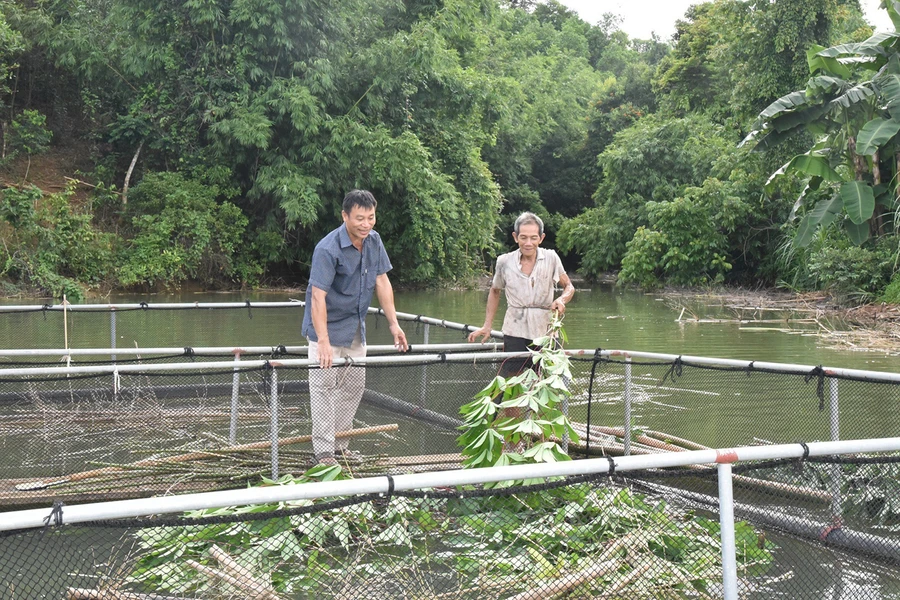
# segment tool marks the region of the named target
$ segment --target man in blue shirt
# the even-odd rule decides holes
[[[387,319],[395,347],[402,352],[409,350],[406,337],[398,322],[394,305],[393,291],[387,273],[392,267],[380,237],[374,230],[377,202],[370,191],[353,190],[344,197],[342,208],[343,224],[324,237],[317,245],[313,255],[302,330],[309,342],[309,359],[318,361],[320,369],[310,369],[309,380],[314,455],[318,464],[334,465],[336,456],[345,455],[349,443],[347,438],[335,439],[335,432],[350,430],[365,387],[365,369],[360,367],[331,368],[335,359],[364,357],[366,353],[366,334],[365,319],[374,292]]]

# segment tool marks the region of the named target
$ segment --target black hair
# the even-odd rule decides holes
[[[377,202],[372,193],[366,190],[354,189],[347,193],[343,200],[342,206],[342,210],[349,215],[355,205],[365,209],[373,208],[377,208]]]

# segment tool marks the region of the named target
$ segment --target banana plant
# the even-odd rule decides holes
[[[796,176],[806,183],[791,212],[791,219],[802,213],[793,242],[794,247],[808,246],[818,229],[838,223],[854,243],[861,245],[871,237],[885,234],[885,213],[895,208],[900,197],[900,139],[900,0],[885,0],[882,5],[888,12],[895,28],[894,32],[880,32],[859,43],[848,43],[831,47],[813,46],[807,53],[810,77],[805,88],[779,98],[762,111],[742,145],[752,145],[755,151],[764,151],[800,132],[812,133],[814,142],[807,152],[794,157],[772,175],[766,185],[766,191],[771,194],[778,179],[784,176]],[[819,199],[814,206],[807,206],[814,191]]]

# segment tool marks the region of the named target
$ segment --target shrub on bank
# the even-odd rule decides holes
[[[22,188],[9,187],[0,191],[0,276],[30,291],[55,297],[65,297],[76,301],[83,298],[84,289],[107,280],[113,264],[113,236],[94,228],[90,211],[73,203],[74,183],[61,193],[45,195],[36,187]]]
[[[121,252],[122,265],[117,276],[121,285],[172,285],[193,279],[213,288],[226,281],[242,280],[253,274],[253,266],[245,257],[247,253],[243,243],[249,221],[237,206],[229,202],[217,203],[218,188],[185,177],[179,173],[152,173],[147,175],[133,191],[126,215],[127,224],[130,228],[129,238]]]
[[[113,207],[120,219],[103,219],[103,226],[98,224],[92,203],[77,201],[74,182],[61,193],[45,194],[36,187],[0,189],[0,276],[6,293],[19,292],[80,301],[89,289],[99,287],[170,287],[192,279],[210,288],[255,282],[263,271],[259,263],[251,258],[252,244],[246,242],[248,218],[231,202],[217,202],[218,189],[175,173],[150,173],[133,189],[129,205]],[[110,212],[110,199],[97,204],[99,212]],[[104,228],[116,228],[114,233]]]

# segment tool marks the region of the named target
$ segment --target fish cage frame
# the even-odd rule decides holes
[[[732,466],[743,461],[793,459],[863,453],[869,454],[900,451],[900,437],[884,438],[701,450],[645,456],[613,457],[562,462],[500,466],[478,469],[463,469],[390,476],[380,476],[337,481],[313,482],[289,486],[275,486],[66,506],[55,504],[49,514],[45,508],[0,513],[0,532],[47,528],[52,519],[55,527],[80,523],[162,515],[207,509],[377,494],[389,498],[395,494],[421,490],[441,490],[493,483],[598,475],[696,465],[713,465],[717,471],[718,495],[717,502],[720,530],[723,596],[725,600],[738,600],[737,553],[735,529],[735,509],[745,512],[748,508],[734,502]],[[874,541],[884,546],[893,558],[900,558],[900,549],[866,533],[842,532],[830,543],[849,548]],[[804,527],[796,517],[781,526]]]

